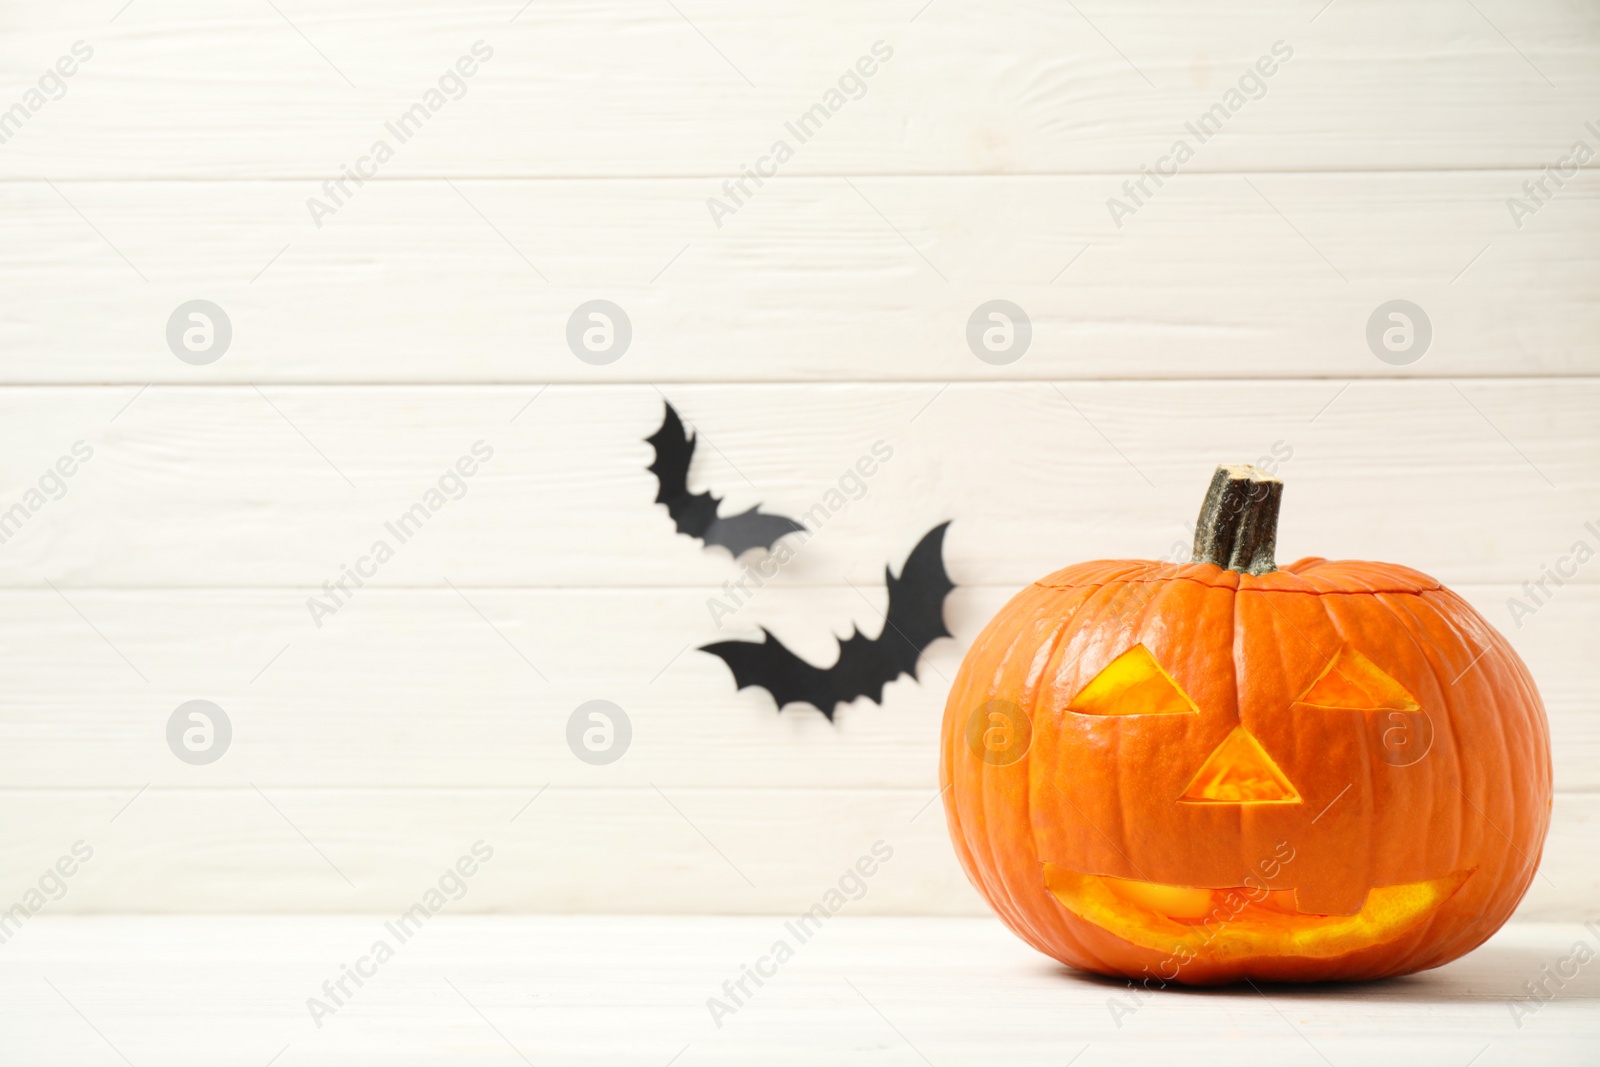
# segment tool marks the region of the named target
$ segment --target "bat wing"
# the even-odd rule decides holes
[[[837,700],[830,687],[829,672],[816,668],[798,657],[763,627],[763,640],[759,642],[729,641],[703,646],[701,650],[722,658],[733,673],[737,689],[760,687],[768,690],[780,710],[789,703],[807,703],[819,708],[831,721]]]
[[[678,532],[727,548],[735,559],[750,548],[759,547],[769,550],[779,537],[806,529],[797,522],[782,516],[761,513],[758,506],[738,515],[724,518],[718,516],[721,500],[708,492],[693,495],[687,488],[687,476],[696,443],[695,437],[687,434],[679,416],[670,403],[665,403],[663,423],[656,433],[646,439],[655,448],[656,460],[648,469],[657,476],[659,488],[655,503],[666,504]]]
[[[678,532],[703,539],[708,529],[716,522],[719,499],[708,493],[690,494],[687,487],[687,475],[695,447],[695,438],[686,434],[680,418],[670,403],[666,403],[663,423],[654,435],[646,439],[655,449],[656,459],[648,469],[657,477],[659,488],[655,503],[666,504]]]
[[[740,514],[726,518],[716,517],[703,536],[707,544],[717,544],[727,548],[735,559],[750,548],[759,547],[769,551],[779,538],[787,534],[805,530],[801,524],[787,517],[762,513],[758,506]]]
[[[865,696],[881,704],[883,687],[904,673],[915,677],[920,654],[936,638],[950,636],[943,619],[944,601],[954,586],[943,566],[942,545],[948,522],[931,529],[910,553],[898,578],[886,568],[888,603],[883,631],[876,639],[857,632],[839,643],[839,655],[833,666],[819,669],[799,658],[764,629],[762,642],[722,642],[702,648],[724,659],[733,671],[738,688],[757,686],[769,689],[780,710],[788,703],[808,703],[820,709],[831,721],[837,706]]]
[[[885,573],[888,597],[884,626],[876,639],[857,632],[841,643],[838,660],[828,671],[841,700],[847,702],[864,695],[881,704],[883,687],[903,674],[917,677],[917,664],[923,651],[937,638],[952,636],[944,624],[943,607],[948,593],[955,588],[942,564],[942,542],[948,521],[930,530],[910,553],[898,579],[887,567]]]
[[[915,664],[921,653],[934,639],[953,636],[944,624],[943,608],[947,596],[955,587],[944,567],[942,556],[943,540],[949,524],[945,522],[931,529],[909,554],[898,579],[886,569],[888,596],[885,627],[878,641],[910,655],[902,661],[904,672],[915,676]]]

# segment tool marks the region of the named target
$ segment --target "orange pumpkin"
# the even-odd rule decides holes
[[[1521,659],[1480,614],[1434,579],[1399,565],[1311,558],[1278,570],[1272,559],[1282,483],[1252,467],[1218,468],[1200,516],[1193,562],[1096,561],[1059,570],[1016,595],[975,640],[952,687],[943,722],[941,780],[952,841],[970,879],[1006,923],[1029,944],[1072,967],[1157,984],[1378,978],[1435,967],[1472,950],[1502,925],[1530,885],[1548,827],[1551,787],[1548,729],[1540,697]]]

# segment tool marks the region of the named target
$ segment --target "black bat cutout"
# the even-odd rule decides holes
[[[921,653],[934,639],[953,636],[945,627],[942,610],[948,593],[955,588],[943,566],[942,545],[948,521],[931,529],[910,553],[898,579],[886,566],[888,605],[883,629],[878,638],[868,638],[857,630],[839,644],[839,654],[833,667],[818,668],[799,658],[763,627],[762,642],[727,641],[706,645],[701,650],[722,658],[732,670],[738,689],[755,686],[768,689],[780,711],[790,703],[811,704],[832,721],[837,707],[864,695],[881,705],[884,685],[907,673],[914,678]]]
[[[648,469],[658,478],[659,488],[655,503],[666,505],[678,532],[727,549],[735,559],[751,548],[759,547],[769,550],[783,535],[806,530],[803,525],[787,517],[762,513],[758,505],[738,515],[722,517],[717,514],[721,500],[708,493],[691,494],[687,487],[687,476],[697,438],[686,435],[682,421],[670,403],[666,403],[662,426],[647,441],[655,448],[656,460]]]

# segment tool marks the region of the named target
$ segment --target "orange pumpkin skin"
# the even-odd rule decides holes
[[[1504,924],[1532,881],[1548,826],[1552,791],[1548,731],[1541,699],[1523,663],[1501,635],[1459,597],[1424,574],[1394,564],[1307,559],[1257,576],[1206,563],[1098,561],[1065,568],[1017,594],[976,638],[954,682],[942,726],[941,780],[950,835],[969,878],[1009,927],[1032,946],[1074,968],[1142,981],[1145,985],[1372,979],[1437,967],[1473,949]],[[1140,652],[1129,655],[1149,680],[1097,703],[1090,682],[1138,644],[1190,704],[1173,695]],[[1228,752],[1264,752],[1277,772],[1200,772],[1239,727]],[[1192,799],[1209,788],[1221,799]]]

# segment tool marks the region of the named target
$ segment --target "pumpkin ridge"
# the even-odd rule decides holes
[[[1024,710],[1033,724],[1038,722],[1038,710],[1045,691],[1044,674],[1063,645],[1069,640],[1078,617],[1092,597],[1092,593],[1081,598],[1053,636],[1048,655],[1038,658],[1037,662],[1041,665],[1038,683],[1034,685],[1030,705]],[[1022,792],[1022,808],[1030,838],[1036,840],[1032,826],[1032,778],[1035,770],[1032,749],[1024,758],[1028,779]],[[1008,892],[1014,906],[1029,928],[1038,937],[1037,924],[1030,907],[1019,906],[1017,895]],[[1080,951],[1104,967],[1107,961],[1094,951],[1091,940],[1074,936]],[[1041,885],[1036,887],[1030,885],[1026,891],[1031,896],[1045,888]],[[1044,943],[1049,944],[1049,938],[1040,938]],[[1073,936],[1069,928],[1068,935]]]
[[[1455,739],[1462,734],[1455,709],[1447,697],[1441,710],[1450,733],[1452,761],[1451,773],[1458,793],[1472,803],[1461,787],[1467,781],[1462,764],[1462,753]],[[1408,633],[1442,693],[1449,694],[1454,683],[1446,681],[1428,645],[1418,640],[1415,635],[1422,621],[1407,603],[1406,612],[1412,625],[1406,626],[1406,619],[1401,619],[1401,628]],[[1460,862],[1465,831],[1464,820],[1457,816],[1453,830],[1450,863]],[[1451,617],[1431,605],[1434,615],[1447,624],[1451,632],[1465,645],[1474,644]],[[1436,912],[1429,917],[1419,935],[1425,945],[1434,939],[1434,930],[1441,916]],[[1435,803],[1428,814],[1428,836],[1433,837],[1442,814]],[[1400,616],[1399,606],[1384,601],[1384,606],[1396,617]],[[1505,748],[1505,728],[1497,722],[1501,750]],[[1425,953],[1419,948],[1409,955],[1412,962]]]
[[[1407,602],[1406,617],[1401,617],[1399,606],[1385,601],[1384,606],[1399,619],[1403,630],[1411,635],[1412,641],[1440,691],[1446,698],[1439,710],[1450,737],[1451,766],[1446,775],[1455,790],[1476,812],[1479,819],[1492,827],[1498,828],[1467,794],[1464,788],[1468,781],[1462,761],[1463,752],[1455,740],[1466,732],[1449,697],[1455,683],[1447,680],[1432,646],[1417,639],[1416,634],[1425,623]],[[1447,627],[1452,636],[1468,649],[1479,643],[1474,635],[1468,634],[1448,612],[1425,600],[1426,605],[1436,619]],[[1450,863],[1459,862],[1467,833],[1466,820],[1457,812],[1449,837],[1451,841]],[[1420,933],[1424,945],[1435,940],[1435,929],[1442,917],[1435,912]],[[1507,751],[1506,728],[1501,716],[1493,716],[1500,751]],[[1436,803],[1429,812],[1428,837],[1438,834],[1435,827],[1442,814]],[[1422,956],[1424,966],[1432,966],[1424,949],[1418,948],[1409,957],[1414,964]],[[1520,852],[1510,840],[1505,838],[1508,849]],[[1492,841],[1490,834],[1479,833],[1483,840]],[[1515,801],[1513,797],[1513,828],[1515,824]],[[1439,955],[1439,945],[1432,952]]]
[[[1542,857],[1544,838],[1548,830],[1549,809],[1528,811],[1523,791],[1508,790],[1509,833],[1467,797],[1461,786],[1467,781],[1461,762],[1462,752],[1455,747],[1456,791],[1466,798],[1479,819],[1484,822],[1505,845],[1506,849],[1522,860],[1526,874],[1520,890],[1506,902],[1505,912],[1508,916],[1522,900],[1531,886]],[[1459,615],[1446,608],[1458,605],[1470,608],[1459,596],[1444,590],[1451,597],[1442,604],[1435,598],[1425,598],[1423,604],[1466,648],[1481,645],[1484,653],[1494,651],[1505,655],[1519,681],[1532,682],[1525,665],[1502,635],[1491,628],[1488,633],[1474,633],[1464,627]],[[1528,752],[1529,742],[1537,737],[1539,725],[1525,718],[1514,721],[1502,714],[1492,716],[1502,752],[1511,752],[1509,733],[1518,741],[1515,759],[1539,755],[1537,742]],[[1531,823],[1543,827],[1535,837],[1531,852],[1518,846],[1513,836],[1524,813]],[[1468,672],[1462,671],[1455,680],[1447,683],[1430,647],[1422,646],[1423,654],[1443,692],[1448,693]],[[1446,709],[1451,730],[1460,734],[1454,705],[1447,700]],[[1535,687],[1530,685],[1532,703],[1543,717],[1543,702]],[[1457,832],[1455,848],[1458,858],[1463,844],[1463,833]],[[1545,747],[1543,754],[1546,768],[1549,760],[1549,750]],[[1492,840],[1491,835],[1483,834],[1484,840]],[[1481,659],[1498,658],[1481,655]]]
[[[1174,575],[1148,578],[1122,578],[1101,582],[1072,582],[1054,583],[1042,578],[1030,584],[1038,589],[1071,590],[1081,589],[1094,590],[1117,584],[1153,584],[1169,582],[1188,582],[1211,588],[1231,589],[1237,593],[1254,593],[1316,596],[1364,596],[1387,595],[1420,596],[1446,588],[1439,583],[1421,588],[1379,588],[1356,590],[1341,590],[1335,589],[1241,588],[1223,583],[1206,582],[1192,576]]]
[[[954,734],[947,732],[948,760],[944,761],[951,776],[944,797],[948,818],[960,829],[966,874],[976,889],[993,903],[1009,926],[1044,953],[1058,954],[1050,946],[1068,943],[1070,956],[1101,969],[1110,969],[1115,963],[1094,947],[1095,943],[1060,920],[1045,904],[1046,890],[1029,882],[1016,883],[1005,874],[1005,862],[992,843],[981,840],[991,819],[1004,815],[991,810],[1003,802],[990,794],[989,775],[1018,770],[1031,777],[1034,756],[1031,751],[1008,769],[981,764],[974,768],[957,726]],[[1073,620],[1077,618],[1087,597],[1070,590],[1046,590],[1044,599],[1022,600],[1022,591],[1002,610],[1002,616],[1014,609],[1020,614],[1008,618],[1043,617],[1059,610],[1061,600],[1075,600],[1049,638],[1052,655],[1071,636]],[[1030,702],[1018,707],[1035,722],[1044,692],[1041,675],[1035,682]],[[956,797],[964,781],[977,792],[972,798],[978,809],[965,818]],[[1023,788],[1020,799],[1022,824],[1031,828],[1032,807],[1029,789]],[[1027,650],[1018,646],[1014,638],[999,662],[1016,655],[1024,660],[1032,658]],[[962,684],[958,675],[952,696]]]

